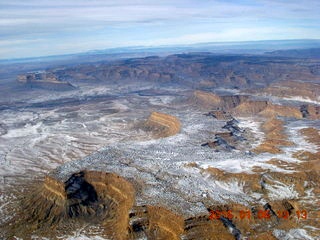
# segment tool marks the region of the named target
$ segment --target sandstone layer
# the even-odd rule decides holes
[[[152,131],[155,135],[157,137],[168,137],[176,134],[180,132],[181,124],[178,118],[170,115],[168,114],[157,112],[152,112],[145,124],[143,125],[144,129],[148,131]]]

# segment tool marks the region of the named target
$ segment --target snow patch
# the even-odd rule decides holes
[[[314,238],[308,235],[306,231],[307,230],[301,229],[290,229],[290,230],[286,232],[287,231],[275,229],[273,232],[273,235],[277,238],[283,240],[314,240]]]

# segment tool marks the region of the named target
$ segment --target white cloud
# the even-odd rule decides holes
[[[20,39],[43,39],[43,49],[48,45],[56,46],[62,49],[64,45],[72,47],[72,43],[76,42],[80,52],[96,43],[97,47],[111,47],[110,42],[117,46],[125,44],[139,45],[173,44],[215,41],[238,41],[263,39],[306,38],[319,38],[320,20],[320,2],[313,0],[300,1],[268,0],[225,1],[219,0],[165,0],[161,1],[151,0],[54,0],[16,0],[0,1],[0,40],[7,40],[6,44],[0,44],[0,48],[11,46],[8,42],[13,41],[11,47],[14,48]],[[31,41],[26,43],[26,47],[30,48],[29,52],[42,51],[40,47]],[[96,39],[89,35],[95,35]]]

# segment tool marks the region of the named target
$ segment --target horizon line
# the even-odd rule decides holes
[[[71,56],[75,55],[88,54],[100,51],[116,50],[125,49],[134,49],[141,50],[145,49],[166,48],[185,48],[191,46],[211,44],[228,44],[229,46],[246,43],[251,43],[274,42],[281,42],[308,41],[319,41],[319,45],[320,43],[320,39],[312,38],[308,38],[304,39],[275,39],[261,40],[239,41],[229,41],[205,42],[201,42],[186,44],[179,44],[181,45],[175,44],[153,45],[133,45],[114,47],[99,49],[95,49],[84,51],[75,52],[71,52],[63,54],[42,55],[31,57],[25,57],[5,58],[1,58],[0,56],[0,62],[26,60],[33,60],[46,58],[63,57]],[[117,52],[115,52],[112,54],[117,54]],[[294,49],[296,48],[291,48]]]

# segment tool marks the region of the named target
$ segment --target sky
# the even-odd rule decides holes
[[[83,52],[93,50],[132,46],[147,46],[180,45],[207,42],[221,42],[267,40],[300,39],[320,39],[320,0],[231,0],[227,1],[217,0],[0,0],[0,59],[22,58]]]

